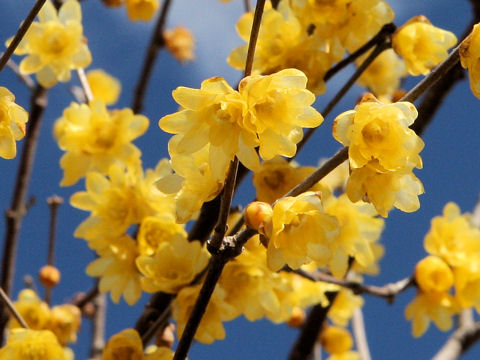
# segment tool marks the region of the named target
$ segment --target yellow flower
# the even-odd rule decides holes
[[[272,203],[284,195],[316,170],[316,167],[304,166],[298,166],[293,162],[289,162],[285,159],[281,157],[276,157],[270,160],[262,162],[258,170],[253,175],[253,183],[256,189],[257,200],[269,203]],[[322,191],[322,195],[326,196],[327,190],[319,184],[317,184],[310,189],[313,191]]]
[[[195,276],[205,269],[208,263],[209,255],[205,248],[197,241],[188,241],[185,234],[175,234],[170,239],[162,241],[158,246],[153,256],[141,255],[136,259],[136,264],[140,272],[145,276],[141,281],[143,290],[151,293],[160,291],[168,293],[177,293],[181,287],[189,284],[194,280]]]
[[[42,330],[47,328],[50,316],[50,310],[47,304],[41,300],[33,290],[29,289],[23,289],[18,296],[18,300],[14,303],[14,307],[25,321],[30,329],[37,330]],[[22,327],[13,316],[9,323],[9,328],[12,329]]]
[[[334,326],[328,326],[322,330],[320,337],[320,342],[324,349],[331,354],[337,354],[346,352],[352,348],[353,344],[353,340],[350,334],[346,329]]]
[[[111,105],[117,102],[119,96],[121,91],[121,85],[118,79],[110,75],[101,69],[89,70],[86,75],[87,79],[92,91],[94,98],[98,99],[102,101],[107,105]]]
[[[472,31],[466,39],[461,43],[460,48],[460,60],[463,67],[468,69],[469,76],[471,89],[476,97],[480,98],[480,24],[475,24]]]
[[[392,98],[394,92],[400,88],[401,79],[407,75],[405,64],[403,60],[397,56],[392,49],[388,49],[380,54],[367,68],[362,74],[358,80],[359,84],[368,88],[378,97],[385,97]],[[356,62],[359,66],[364,60]]]
[[[292,12],[287,1],[281,1],[276,9],[267,9],[264,13],[257,42],[253,66],[253,74],[271,74],[287,68],[295,68],[304,72],[308,79],[308,89],[316,94],[324,93],[325,89],[324,76],[333,63],[343,58],[344,50],[336,39],[323,38],[315,34],[308,34],[306,29],[300,24],[299,20]],[[247,44],[234,49],[227,60],[230,65],[242,71],[245,67],[249,39],[253,21],[253,11],[242,16],[237,25],[237,31],[240,36]]]
[[[295,197],[289,197],[281,199],[274,205],[271,224],[266,224],[265,229],[268,240],[267,262],[270,269],[275,272],[287,264],[294,269],[315,260],[320,266],[327,264],[332,255],[330,245],[338,233],[338,222],[334,216],[329,215],[324,212],[319,194],[314,192],[307,192]]]
[[[139,335],[136,330],[132,329],[127,329],[116,334],[109,339],[103,351],[102,360],[143,360],[144,357],[143,352],[143,348],[142,341]]]
[[[128,17],[132,21],[150,21],[153,17],[159,6],[158,0],[126,0],[126,4],[125,2]]]
[[[480,253],[480,231],[468,220],[467,216],[461,214],[458,205],[452,202],[446,204],[443,210],[443,216],[438,216],[432,219],[431,228],[424,240],[424,244],[425,250],[429,253],[440,257],[448,264],[454,267],[459,266],[463,266],[469,263],[472,255]]]
[[[331,321],[337,325],[343,327],[347,326],[351,319],[355,310],[360,308],[364,305],[364,301],[362,297],[354,294],[351,290],[344,288],[340,288],[338,294],[335,299],[328,313],[328,316]]]
[[[373,101],[365,101],[356,106],[354,110],[347,111],[341,114],[334,120],[333,131],[333,136],[344,145],[349,147],[349,158],[351,167],[355,169],[369,164],[380,172],[384,172],[416,167],[421,169],[422,163],[419,153],[424,147],[423,141],[409,127],[414,121],[418,114],[414,105],[408,102],[401,102],[390,104],[384,104],[373,98]],[[374,159],[378,162],[373,163]]]
[[[347,194],[350,200],[354,202],[362,200],[372,203],[379,214],[384,217],[388,217],[388,212],[394,207],[406,212],[415,212],[420,206],[418,195],[424,193],[423,186],[419,179],[409,170],[396,171],[392,172],[384,173],[377,172],[378,165],[371,167],[369,163],[368,165],[357,169],[353,169],[347,184]]]
[[[412,335],[415,337],[419,337],[423,335],[428,328],[431,320],[433,321],[438,328],[443,331],[447,331],[452,327],[453,323],[452,316],[459,312],[458,306],[453,298],[450,294],[443,292],[424,293],[420,291],[413,300],[407,307],[405,311],[406,320],[412,320]]]
[[[417,16],[408,21],[393,34],[392,41],[392,45],[395,52],[405,60],[408,72],[412,75],[428,74],[430,70],[442,61],[448,56],[448,49],[454,46],[457,42],[456,36],[450,32],[433,26],[427,18],[423,16]]]
[[[226,334],[222,322],[233,320],[237,315],[235,308],[226,302],[225,299],[227,294],[223,288],[217,284],[195,335],[195,340],[205,344],[209,344],[215,341],[224,339]],[[172,304],[172,315],[177,324],[177,335],[180,339],[199,293],[201,285],[186,287],[180,290]]]
[[[415,279],[419,287],[422,291],[427,293],[442,292],[447,292],[454,283],[454,277],[451,269],[441,258],[434,256],[428,256],[420,261],[416,266],[415,271]]]
[[[111,299],[117,304],[122,296],[129,305],[133,305],[137,302],[141,295],[141,287],[140,280],[141,276],[135,264],[135,260],[138,255],[135,241],[127,234],[110,241],[110,245],[105,249],[99,252],[100,257],[88,265],[86,270],[87,275],[94,277],[100,277],[99,288],[100,292],[110,292]]]
[[[192,34],[188,28],[179,26],[171,30],[165,30],[163,35],[165,42],[167,48],[170,52],[178,61],[183,62],[191,61],[195,59],[194,50],[194,38]]]
[[[480,255],[478,252],[470,256],[469,262],[454,268],[455,288],[455,298],[463,309],[475,306],[478,313],[480,310]]]
[[[40,331],[28,329],[14,329],[7,340],[7,344],[0,350],[0,360],[69,360],[67,353],[58,342],[56,337],[50,330],[42,330]]]
[[[47,1],[38,14],[39,22],[33,22],[23,39],[15,51],[17,55],[28,55],[20,64],[20,73],[25,74],[37,73],[38,82],[45,87],[51,87],[59,81],[66,82],[70,80],[70,70],[88,67],[91,61],[91,56],[83,35],[81,8],[77,0],[67,0],[61,7],[58,13],[51,2]]]
[[[144,360],[172,360],[174,355],[174,352],[169,348],[163,346],[159,347],[153,345],[148,347],[147,347],[145,351]]]
[[[156,216],[150,216],[143,218],[140,227],[137,237],[138,249],[140,254],[145,255],[152,255],[156,252],[158,248],[163,242],[167,242],[172,238],[178,235],[185,237],[187,235],[183,227],[175,222],[173,216],[167,213]]]
[[[342,279],[347,272],[349,265],[349,258],[352,257],[361,266],[366,268],[376,261],[372,246],[379,238],[383,229],[384,223],[382,219],[376,218],[376,211],[372,205],[362,202],[352,203],[348,198],[346,194],[342,194],[339,198],[329,197],[324,201],[326,213],[333,216],[338,220],[339,226],[339,232],[335,240],[331,242],[329,246],[332,252],[332,256],[328,262],[328,268],[333,275]]]
[[[16,157],[16,140],[22,139],[26,133],[26,123],[28,120],[28,113],[20,106],[14,102],[15,97],[6,87],[0,87],[0,157],[7,159],[12,159]]]
[[[135,165],[140,163],[141,151],[131,142],[147,130],[149,122],[145,116],[133,114],[132,110],[125,109],[108,112],[102,100],[94,99],[89,105],[73,103],[68,108],[64,110],[63,117],[55,121],[54,134],[60,148],[66,152],[61,159],[60,164],[65,173],[61,182],[61,186],[69,186],[74,184],[89,171],[98,171],[106,174],[111,164]]]
[[[64,346],[69,342],[76,342],[77,338],[77,333],[80,329],[81,321],[81,312],[79,308],[73,305],[69,304],[62,305],[56,306],[51,309],[50,318],[48,326],[48,329],[52,331],[57,337],[60,343]]]

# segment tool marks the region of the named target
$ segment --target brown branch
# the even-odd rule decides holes
[[[5,51],[0,59],[0,72],[1,72],[16,49],[25,35],[38,13],[46,1],[47,0],[37,0],[37,1],[21,25],[19,29],[9,45],[6,51]]]
[[[58,208],[63,202],[62,198],[55,195],[47,199],[47,203],[50,208],[49,240],[48,247],[47,265],[54,266],[55,245],[56,237],[56,229],[58,214]],[[44,299],[46,303],[50,305],[51,300],[52,286],[45,286],[45,295]]]
[[[94,300],[99,294],[98,281],[92,289],[91,289],[86,293],[81,296],[78,297],[71,303],[80,309],[81,310],[90,302]]]
[[[385,299],[389,304],[393,303],[397,295],[403,292],[415,284],[413,277],[405,278],[396,282],[387,284],[382,286],[366,285],[359,282],[346,279],[340,279],[328,274],[319,271],[311,272],[307,272],[300,269],[298,270],[287,270],[313,281],[320,281],[337,285],[351,290],[355,295],[366,294],[371,295]]]
[[[19,70],[19,67],[13,60],[9,59],[6,64],[20,80],[22,82],[27,86],[27,88],[33,91],[36,85],[35,81],[29,76],[27,75],[21,74]]]
[[[469,325],[458,328],[449,338],[439,351],[434,356],[431,360],[452,360],[456,359],[466,352],[474,343],[480,340],[480,322],[477,322],[472,325]]]
[[[31,103],[30,119],[28,123],[28,129],[21,155],[20,165],[18,171],[11,206],[6,212],[6,228],[3,251],[1,281],[0,285],[9,296],[12,289],[16,258],[19,234],[23,218],[26,212],[25,205],[25,201],[31,176],[35,154],[39,136],[42,117],[47,101],[47,90],[38,85],[32,94]],[[8,319],[8,314],[4,306],[0,306],[0,331],[2,334]]]
[[[245,69],[244,73],[244,77],[248,77],[251,73],[254,59],[255,49],[257,41],[264,9],[265,4],[265,0],[258,0],[256,4],[250,37],[249,42]]]
[[[105,344],[105,330],[106,310],[107,302],[106,298],[106,294],[101,294],[94,299],[95,310],[94,315],[92,319],[92,337],[90,353],[90,358],[98,360],[102,358],[102,354]]]
[[[169,8],[171,4],[171,0],[164,0],[157,23],[152,34],[149,46],[145,58],[141,74],[137,83],[134,98],[132,105],[132,110],[136,113],[140,113],[143,107],[143,103],[146,91],[159,50],[164,47],[164,42],[163,33]]]

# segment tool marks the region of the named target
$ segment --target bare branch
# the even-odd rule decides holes
[[[451,335],[447,341],[432,359],[433,360],[453,360],[459,358],[463,354],[476,342],[480,340],[480,322],[477,322],[472,325],[463,326],[459,328]]]
[[[15,308],[12,302],[9,297],[0,286],[0,296],[10,312],[15,318],[21,326],[27,329],[28,329],[28,325],[27,324],[20,314]]]

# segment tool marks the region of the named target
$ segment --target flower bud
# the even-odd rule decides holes
[[[61,277],[61,273],[60,272],[55,266],[49,265],[45,265],[40,269],[39,274],[39,279],[42,284],[46,287],[52,287],[56,286],[59,282]]]
[[[103,4],[108,7],[112,7],[112,8],[121,6],[125,2],[122,0],[102,0]]]
[[[292,313],[290,317],[287,322],[287,323],[290,327],[297,328],[303,325],[306,315],[305,316],[305,311],[301,308],[297,306],[296,306],[292,309]]]
[[[415,279],[421,290],[428,293],[437,292],[447,292],[454,282],[452,270],[450,268],[441,258],[434,256],[427,256],[416,265],[415,272]]]
[[[190,30],[184,27],[179,26],[171,30],[166,30],[163,35],[165,42],[167,48],[170,52],[178,61],[183,62],[191,61],[195,58],[194,53],[194,38]]]
[[[353,346],[353,342],[352,338],[350,334],[346,329],[334,326],[327,326],[322,332],[319,339],[322,346],[325,350],[331,354],[337,354],[346,352]]]
[[[245,212],[245,222],[248,227],[257,230],[264,235],[263,229],[266,223],[270,221],[272,216],[273,211],[271,206],[268,203],[256,201],[251,203],[246,207]]]

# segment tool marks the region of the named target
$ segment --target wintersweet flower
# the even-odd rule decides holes
[[[173,216],[167,213],[163,213],[155,216],[150,216],[143,218],[137,236],[138,250],[140,254],[149,256],[155,254],[160,244],[167,242],[174,237],[179,236],[187,237],[187,235],[182,225],[177,224]]]
[[[81,312],[79,308],[71,304],[63,304],[52,308],[51,310],[48,328],[50,330],[56,335],[59,342],[63,346],[70,342],[76,342],[77,338],[77,333],[80,329],[81,321]]]
[[[74,184],[89,171],[97,171],[106,174],[111,164],[140,165],[140,150],[131,141],[144,134],[148,127],[149,121],[145,116],[133,114],[132,110],[128,108],[109,112],[101,100],[95,99],[88,104],[72,103],[63,113],[63,117],[55,121],[54,134],[60,148],[66,151],[59,162],[64,172],[64,176],[61,182],[61,186],[69,186]]]
[[[70,360],[71,358],[59,343],[55,335],[50,330],[41,330],[41,331],[29,329],[13,329],[7,340],[7,344],[2,348],[0,350],[0,360]]]
[[[176,59],[182,63],[194,60],[195,57],[194,52],[194,46],[195,40],[191,32],[187,27],[179,26],[173,29],[165,30],[163,34],[166,46],[169,51]]]
[[[480,23],[477,23],[473,28],[472,32],[469,35],[461,44],[459,49],[460,53],[460,59],[462,66],[468,70],[470,82],[470,86],[472,91],[476,97],[480,98]]]
[[[404,61],[391,49],[387,49],[380,54],[367,68],[362,74],[358,80],[359,84],[366,87],[377,97],[383,97],[392,98],[393,94],[400,88],[401,79],[407,75],[406,67]],[[364,60],[356,62],[359,66]]]
[[[200,323],[197,331],[195,335],[195,340],[208,345],[216,340],[223,340],[226,334],[222,322],[233,320],[237,315],[236,309],[225,301],[226,296],[226,292],[218,283],[213,292],[212,296]],[[172,315],[177,324],[177,335],[180,339],[199,293],[201,285],[195,286],[185,287],[180,290],[172,304]]]
[[[338,294],[334,301],[328,314],[328,318],[335,324],[343,327],[347,326],[353,316],[355,310],[361,308],[364,303],[364,299],[360,296],[354,294],[351,290],[344,288],[337,288]]]
[[[100,278],[99,285],[99,290],[103,293],[110,292],[111,299],[117,304],[122,296],[129,305],[133,305],[137,302],[141,295],[141,287],[140,280],[141,276],[135,264],[135,260],[138,255],[135,241],[127,234],[110,241],[109,246],[99,252],[99,258],[90,263],[86,269],[87,275]]]
[[[24,289],[18,294],[18,299],[14,304],[15,309],[16,309],[25,321],[30,329],[37,330],[43,330],[47,328],[50,317],[50,310],[47,304],[39,298],[35,291],[28,289]],[[22,327],[14,317],[11,317],[8,328],[13,329]]]
[[[126,358],[134,360],[143,360],[143,348],[142,341],[137,331],[133,329],[126,329],[112,336],[108,341],[104,348],[102,356],[102,360],[109,360],[126,359]]]
[[[265,234],[268,239],[267,261],[269,268],[273,271],[279,270],[286,264],[295,269],[314,260],[321,266],[327,264],[332,256],[330,244],[338,234],[338,222],[336,218],[325,213],[319,194],[314,192],[307,192],[295,197],[288,197],[279,200],[273,208],[271,223],[265,225]]]
[[[0,87],[0,157],[7,159],[12,159],[16,157],[17,150],[16,147],[16,142],[24,137],[26,133],[26,123],[28,120],[28,113],[20,106],[14,102],[15,97],[6,87]]]
[[[471,223],[466,215],[462,215],[458,206],[454,202],[447,203],[443,210],[443,216],[438,216],[432,219],[431,228],[425,237],[424,242],[424,246],[426,251],[441,258],[448,264],[454,267],[467,265],[471,262],[474,266],[472,255],[480,253],[480,231]]]
[[[461,265],[457,266],[453,269],[455,290],[455,297],[459,304],[464,309],[474,306],[479,313],[480,311],[480,253],[471,254],[469,261]]]
[[[413,212],[419,209],[420,205],[418,196],[424,193],[424,189],[422,183],[410,170],[406,170],[383,173],[377,171],[378,164],[372,166],[369,164],[361,168],[353,169],[347,184],[346,192],[350,200],[354,202],[362,200],[372,203],[379,214],[384,217],[388,217],[388,212],[394,207],[406,212]]]
[[[20,73],[25,74],[37,73],[38,82],[45,87],[51,87],[59,81],[66,82],[70,80],[70,70],[84,68],[91,64],[91,55],[83,35],[81,8],[77,0],[67,0],[61,7],[58,12],[50,1],[46,2],[38,14],[39,22],[33,22],[31,26],[15,51],[19,55],[28,55],[20,64]]]
[[[448,331],[453,326],[453,315],[457,314],[459,310],[458,305],[451,294],[444,292],[425,293],[420,291],[413,300],[407,307],[405,311],[406,320],[412,320],[412,335],[415,337],[421,337],[429,327],[431,320],[441,331]]]
[[[102,101],[107,105],[111,105],[117,102],[119,96],[121,91],[121,86],[120,81],[103,70],[101,69],[95,69],[87,72],[86,76],[94,97]]]
[[[209,258],[209,254],[203,246],[197,241],[188,241],[185,235],[177,234],[159,244],[153,256],[141,255],[136,259],[136,265],[140,272],[145,276],[141,281],[143,290],[151,293],[160,291],[174,294],[178,292],[182,286],[188,285],[192,282],[196,275],[206,268]]]
[[[428,256],[423,259],[416,265],[415,272],[415,280],[422,292],[433,293],[448,292],[454,281],[454,276],[451,269],[441,258],[434,256]]]
[[[328,352],[333,355],[339,355],[348,352],[353,346],[353,340],[350,334],[346,329],[334,326],[328,326],[322,330],[319,340],[323,348]]]
[[[159,6],[158,0],[126,0],[125,4],[128,16],[131,21],[150,21],[153,17]]]
[[[379,172],[395,171],[414,167],[421,168],[423,163],[418,153],[425,147],[423,141],[409,127],[417,117],[418,113],[414,105],[408,102],[401,102],[390,104],[384,104],[374,98],[362,102],[352,110],[342,113],[334,120],[333,135],[336,140],[349,147],[349,156],[350,164],[353,169],[360,168],[368,164]]]
[[[408,72],[412,75],[428,74],[432,68],[436,66],[448,56],[448,49],[454,46],[457,42],[456,36],[451,32],[433,26],[427,18],[423,16],[417,16],[408,21],[393,34],[392,41],[392,46],[396,53],[404,59],[407,67]]]

